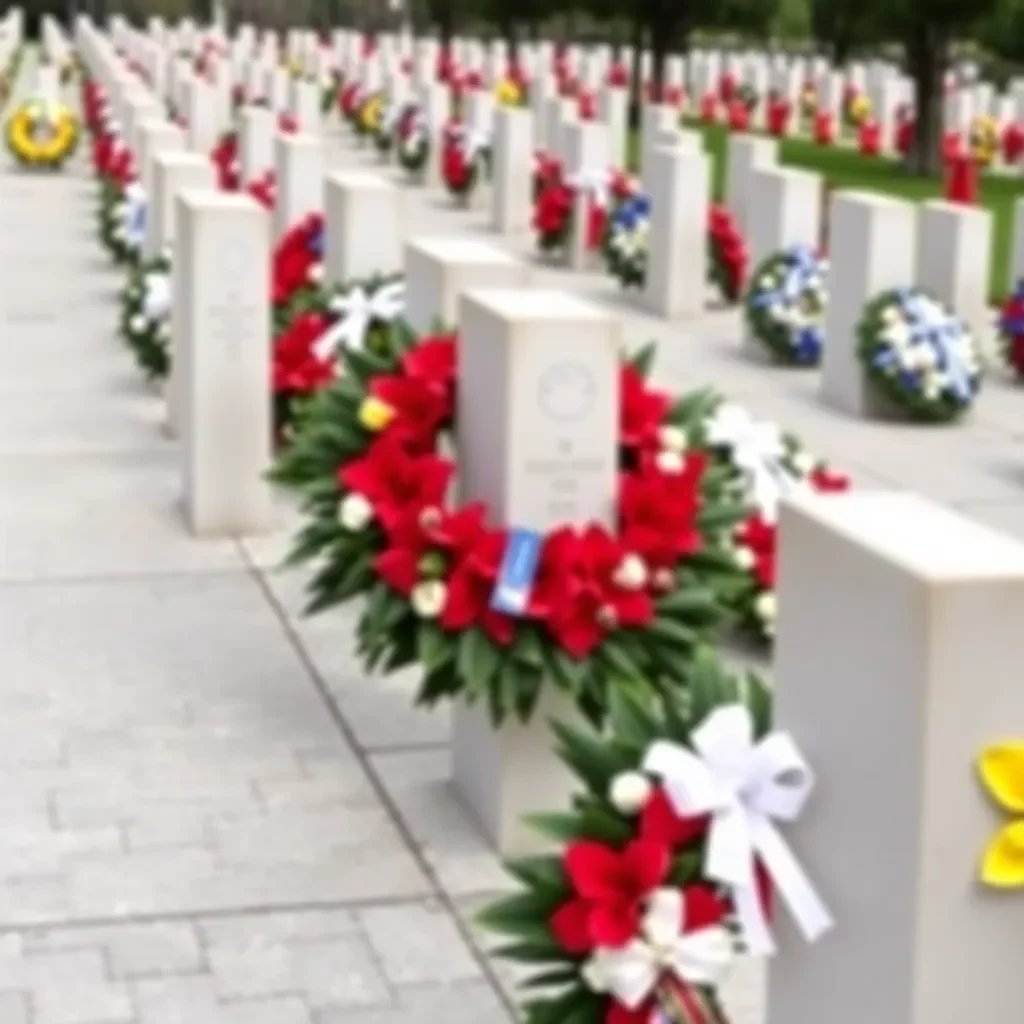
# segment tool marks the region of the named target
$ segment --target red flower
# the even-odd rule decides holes
[[[272,279],[273,301],[275,305],[283,305],[290,301],[296,292],[310,284],[310,270],[319,260],[319,254],[314,250],[313,240],[323,232],[323,217],[314,213],[289,230],[277,245],[273,256]]]
[[[339,469],[337,475],[339,483],[349,490],[358,493],[371,502],[378,520],[386,527],[393,527],[405,513],[431,506],[438,506],[442,503],[454,471],[453,464],[432,454],[415,455],[408,452],[397,437],[386,435],[375,440],[363,457],[348,463]]]
[[[299,122],[293,115],[286,113],[281,113],[278,119],[278,131],[284,134],[296,134],[299,130]]]
[[[247,193],[267,210],[273,210],[276,202],[276,179],[273,172],[269,172],[261,178],[249,184],[246,189]]]
[[[808,478],[814,490],[820,493],[839,493],[849,490],[850,484],[849,478],[828,468],[824,465],[819,465],[812,470]]]
[[[563,858],[563,867],[575,895],[555,911],[548,923],[554,937],[569,954],[584,956],[597,947],[621,948],[638,934],[644,899],[666,879],[671,865],[671,851],[666,845],[644,839],[635,839],[618,851],[596,841],[582,840],[568,845]]]
[[[696,454],[687,457],[681,473],[664,473],[651,464],[645,464],[640,472],[623,474],[620,480],[620,496],[621,542],[624,548],[639,555],[650,571],[674,570],[680,560],[700,550],[703,541],[697,523],[701,499],[701,481],[707,464],[703,456]]]
[[[492,609],[491,602],[507,542],[507,535],[502,531],[483,529],[473,542],[457,553],[447,580],[448,596],[440,621],[444,629],[457,633],[477,624],[499,646],[508,646],[515,639],[516,625],[512,618]]]
[[[443,145],[442,156],[442,171],[443,179],[450,190],[458,192],[463,190],[468,186],[471,168],[465,157],[461,142],[450,139]]]
[[[426,555],[438,555],[438,563],[433,574],[438,578],[446,578],[451,555],[472,548],[483,533],[484,506],[475,504],[453,512],[446,511],[435,505],[412,507],[401,514],[388,529],[388,548],[377,557],[375,564],[377,572],[396,591],[407,597],[424,576],[423,561]]]
[[[237,191],[240,184],[238,157],[238,139],[236,133],[228,133],[223,136],[215,147],[210,156],[217,172],[219,186],[222,190],[231,191]]]
[[[317,313],[303,313],[296,317],[290,325],[273,340],[273,393],[308,394],[328,384],[335,378],[335,367],[332,360],[320,358],[314,351],[314,345],[328,327],[328,320]]]
[[[581,659],[589,655],[602,641],[608,631],[621,627],[646,626],[654,617],[653,601],[645,589],[635,589],[621,585],[616,579],[628,551],[601,526],[591,525],[581,532],[567,526],[548,535],[543,546],[536,583],[530,604],[530,615],[544,621],[555,640],[573,657]]]
[[[443,399],[446,411],[443,419],[448,420],[454,412],[457,360],[457,335],[452,333],[424,339],[402,357],[401,368],[406,377],[421,381],[434,393]]]
[[[620,443],[626,448],[642,451],[655,449],[658,445],[659,431],[671,408],[671,398],[665,393],[648,387],[645,379],[639,370],[627,362],[620,369]]]
[[[573,190],[559,181],[543,185],[535,204],[533,219],[533,227],[544,240],[551,244],[557,244],[564,239],[568,230],[573,206]]]
[[[775,577],[777,529],[775,525],[765,520],[760,513],[754,513],[742,524],[736,534],[737,543],[749,549],[755,558],[751,571],[759,586],[763,589],[774,588]]]
[[[369,392],[371,396],[381,401],[395,411],[392,421],[385,428],[386,433],[399,439],[412,451],[434,451],[438,431],[451,417],[452,409],[448,396],[427,380],[419,377],[379,376],[372,381]]]
[[[616,63],[609,68],[606,77],[606,83],[609,87],[620,88],[624,88],[629,85],[630,73],[626,65],[621,63]]]
[[[705,815],[686,818],[677,815],[662,787],[657,787],[654,791],[641,812],[639,824],[640,837],[669,847],[674,850],[703,837],[707,830],[710,818]]]
[[[597,115],[597,101],[593,94],[588,92],[580,92],[578,99],[578,115],[580,120],[585,121],[591,121],[596,119]]]

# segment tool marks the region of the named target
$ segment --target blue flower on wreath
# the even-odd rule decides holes
[[[785,252],[781,280],[777,287],[771,288],[760,287],[751,297],[750,302],[754,308],[770,309],[774,307],[790,308],[799,303],[814,281],[822,277],[821,261],[815,252],[807,245],[796,245]],[[805,324],[795,329],[791,337],[793,355],[798,362],[815,363],[819,361],[824,345],[824,330],[821,324]]]
[[[638,194],[627,199],[619,206],[612,218],[612,228],[619,231],[631,233],[637,230],[641,223],[650,219],[651,205],[649,197],[643,194]]]
[[[1005,301],[998,322],[998,329],[1004,334],[1012,338],[1024,335],[1024,279],[1017,282],[1013,291]]]
[[[963,324],[944,310],[940,305],[915,289],[908,288],[899,290],[897,297],[912,343],[927,345],[935,355],[936,369],[944,373],[947,379],[946,389],[959,405],[968,405],[977,391],[978,375],[971,371],[963,357],[960,344],[966,336]],[[899,352],[891,345],[884,345],[872,357],[872,365],[885,372],[896,368],[899,383],[908,390],[922,390],[924,374],[904,365]]]
[[[325,228],[321,223],[309,236],[307,241],[308,249],[313,256],[322,261],[324,253],[325,241]]]

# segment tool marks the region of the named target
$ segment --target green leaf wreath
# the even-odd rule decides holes
[[[760,677],[731,673],[705,648],[696,654],[679,700],[652,705],[621,689],[612,693],[604,730],[590,733],[553,722],[559,756],[579,782],[579,791],[566,811],[536,815],[526,820],[538,833],[560,847],[556,853],[509,861],[506,866],[519,891],[486,907],[477,917],[481,927],[504,937],[495,955],[527,968],[521,1009],[523,1024],[724,1024],[727,1020],[716,985],[738,947],[728,892],[706,877],[704,866],[709,824],[707,816],[679,817],[661,780],[644,763],[654,744],[667,742],[691,750],[694,731],[715,712],[738,710],[749,719],[755,743],[770,730],[771,693]],[[643,955],[648,945],[691,953],[663,963]],[[668,920],[655,910],[667,906],[672,912]]]
[[[527,719],[545,681],[562,688],[595,722],[602,718],[613,690],[628,686],[666,696],[679,685],[695,645],[721,629],[744,582],[731,547],[731,533],[745,510],[727,494],[728,471],[710,466],[704,456],[672,449],[694,411],[688,400],[676,402],[645,384],[653,351],[649,348],[622,365],[622,529],[644,520],[648,547],[636,555],[600,529],[555,531],[545,539],[537,591],[549,596],[521,619],[509,619],[489,609],[506,537],[503,531],[488,528],[477,507],[445,508],[447,485],[454,467],[436,454],[453,431],[456,337],[416,338],[401,324],[391,324],[381,344],[341,350],[341,379],[314,397],[290,448],[280,456],[273,479],[300,494],[305,520],[289,561],[314,564],[307,614],[319,613],[357,597],[366,598],[357,628],[358,649],[368,669],[420,668],[419,704],[457,697],[485,702],[496,724],[512,713]],[[594,587],[604,596],[599,607],[579,606],[558,591],[567,581],[556,560],[563,550],[568,561],[579,558],[606,566]]]

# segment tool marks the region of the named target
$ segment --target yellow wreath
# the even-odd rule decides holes
[[[512,79],[507,77],[499,81],[495,87],[495,99],[500,106],[515,107],[523,105],[524,98],[522,88]]]
[[[380,94],[372,94],[364,103],[359,113],[359,117],[363,130],[368,134],[376,134],[381,127],[384,111],[384,97]]]
[[[79,133],[78,121],[68,107],[61,104],[48,104],[38,100],[29,100],[17,106],[7,121],[7,143],[11,152],[20,163],[29,166],[59,168],[72,155],[78,143]]]
[[[972,120],[969,138],[971,155],[975,162],[984,167],[989,166],[997,156],[1000,147],[999,128],[998,123],[995,118],[989,115],[979,115]]]

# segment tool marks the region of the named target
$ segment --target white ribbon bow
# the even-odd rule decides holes
[[[471,164],[477,160],[483,152],[490,148],[491,143],[489,134],[478,128],[468,128],[462,127],[460,134],[460,144],[463,157],[467,165]]]
[[[570,187],[583,194],[588,195],[595,204],[602,209],[607,209],[610,204],[611,195],[612,173],[608,169],[590,168],[584,168],[567,179]]]
[[[150,323],[156,323],[164,320],[169,316],[171,307],[171,279],[170,274],[163,272],[153,272],[146,275],[143,283],[144,293],[142,308],[143,314]]]
[[[145,234],[146,208],[146,193],[140,184],[133,182],[126,187],[121,210],[122,224],[124,228],[126,241],[132,248],[139,249],[143,246]]]
[[[641,935],[619,949],[600,947],[584,967],[584,975],[589,984],[607,994],[630,1010],[636,1010],[652,995],[665,974],[673,975],[681,982],[698,985],[714,984],[720,981],[733,959],[732,941],[724,928],[714,925],[685,933],[683,893],[678,889],[660,888],[651,893],[642,921]]]
[[[734,463],[743,474],[752,492],[753,500],[766,522],[774,522],[777,517],[779,500],[785,495],[791,494],[800,482],[782,463],[786,448],[782,433],[776,424],[755,421],[747,410],[732,403],[722,403],[706,423],[707,440],[712,446],[729,448]]]
[[[712,816],[703,867],[707,877],[729,887],[745,944],[752,955],[769,955],[776,950],[761,903],[756,877],[756,866],[759,861],[791,913],[806,941],[813,942],[835,925],[832,918],[773,821],[796,821],[813,789],[813,776],[790,735],[773,731],[755,744],[753,722],[748,708],[737,703],[715,709],[692,734],[693,751],[668,741],[657,741],[648,749],[643,766],[646,771],[661,777],[667,797],[676,813],[683,817]]]
[[[404,313],[405,305],[405,281],[396,281],[384,285],[369,293],[363,287],[355,287],[347,293],[330,300],[329,309],[338,319],[314,342],[313,351],[318,358],[326,360],[333,357],[340,348],[359,351],[364,347],[368,330],[374,321],[391,323]]]

